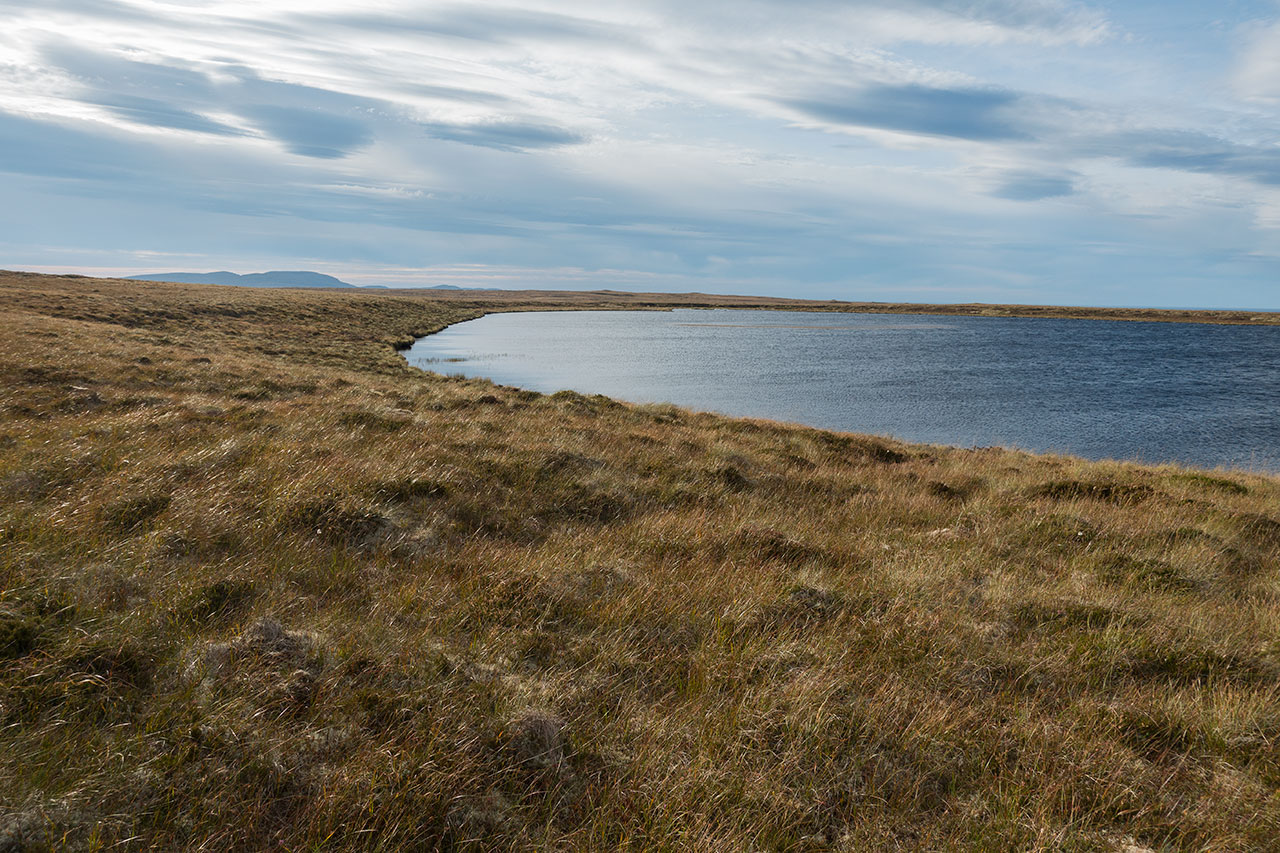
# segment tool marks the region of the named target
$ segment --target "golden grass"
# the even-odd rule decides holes
[[[635,305],[624,295],[536,296],[259,291],[4,274],[0,288],[0,849],[140,849],[973,850],[1278,849],[1280,790],[1280,481],[1273,477],[926,446],[562,393],[550,396],[410,370],[392,348],[454,320],[519,307]]]

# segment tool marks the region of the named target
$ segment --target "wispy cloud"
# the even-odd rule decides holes
[[[308,16],[300,19],[301,24],[320,28],[339,27],[362,33],[372,33],[380,36],[412,34],[511,45],[525,44],[531,41],[571,43],[579,42],[598,47],[600,43],[613,44],[632,41],[625,28],[576,14],[511,6],[464,3],[441,3],[398,13],[344,13]]]
[[[1265,185],[1280,185],[1280,144],[1261,144],[1234,141],[1202,131],[1150,128],[1116,133],[1102,133],[1094,137],[1078,140],[1075,146],[1065,148],[1078,157],[1104,157],[1115,158],[1136,167],[1214,175],[1245,180]]]
[[[1025,170],[1021,170],[1003,174],[994,193],[997,197],[1019,201],[1038,201],[1043,199],[1070,196],[1076,192],[1075,176],[1054,171],[1048,173]]]
[[[815,97],[787,99],[780,102],[809,117],[836,125],[884,129],[924,135],[977,140],[1000,140],[1029,139],[1030,135],[1015,113],[1021,96],[1006,90],[971,88],[943,88],[909,84],[905,85],[873,85],[851,90],[836,91]]]
[[[1241,95],[1247,99],[1274,103],[1280,100],[1280,22],[1273,21],[1265,24],[1253,22],[1244,28],[1244,44],[1239,56],[1235,73],[1235,84]]]
[[[431,137],[506,151],[514,151],[570,145],[585,142],[586,136],[545,124],[510,122],[481,122],[470,124],[422,123],[423,127]]]
[[[97,181],[126,181],[141,179],[151,164],[144,149],[108,135],[94,132],[92,128],[74,128],[47,121],[0,113],[0,149],[4,155],[0,160],[0,172],[56,178],[82,178]]]

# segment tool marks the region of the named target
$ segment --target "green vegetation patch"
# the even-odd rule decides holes
[[[1089,499],[1121,505],[1137,503],[1146,500],[1156,494],[1155,489],[1143,483],[1126,483],[1110,481],[1094,481],[1062,480],[1048,482],[1033,489],[1032,494],[1037,497],[1059,500]]]
[[[410,476],[380,483],[374,486],[373,493],[378,499],[402,502],[423,499],[436,499],[446,497],[449,493],[449,488],[444,482],[428,477]]]
[[[1211,475],[1198,472],[1179,472],[1168,476],[1171,481],[1209,489],[1229,494],[1247,495],[1250,491],[1248,486],[1236,480]]]
[[[330,543],[353,547],[369,543],[378,533],[386,528],[387,519],[377,512],[348,506],[336,497],[321,497],[299,503],[288,510],[285,515],[287,525],[297,530],[310,533]]]
[[[1280,522],[1269,515],[1260,513],[1243,512],[1232,514],[1232,520],[1239,528],[1243,536],[1253,541],[1259,545],[1267,548],[1280,546]]]
[[[8,609],[0,611],[0,658],[15,657],[27,654],[36,648],[40,632],[40,624],[38,619]]]
[[[1130,585],[1144,590],[1174,592],[1192,592],[1199,586],[1194,579],[1187,576],[1167,562],[1157,558],[1137,558],[1118,552],[1105,552],[1094,563],[1095,570],[1103,581],[1116,584]]]
[[[168,495],[144,495],[124,498],[109,503],[103,507],[100,516],[103,524],[110,530],[121,533],[133,532],[144,526],[161,514],[169,507],[172,500]]]
[[[255,594],[253,585],[249,580],[221,579],[198,589],[191,593],[181,606],[180,611],[185,618],[198,622],[208,622],[231,616],[245,608],[252,600]]]

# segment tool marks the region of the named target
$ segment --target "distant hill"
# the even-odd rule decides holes
[[[336,288],[389,289],[387,285],[354,285],[331,276],[310,271],[273,271],[240,275],[226,270],[206,273],[178,272],[129,276],[127,280],[227,285],[253,287]],[[467,288],[446,284],[416,288],[439,290],[470,290],[486,288]]]
[[[131,276],[130,280],[229,285],[256,287],[340,288],[355,288],[356,286],[331,276],[310,271],[273,271],[240,275],[229,271],[218,271],[207,273],[184,273],[180,272]]]

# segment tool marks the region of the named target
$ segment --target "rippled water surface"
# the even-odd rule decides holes
[[[417,342],[407,355],[410,363],[442,373],[458,373],[546,392],[568,389],[640,402],[666,401],[698,409],[803,423],[833,429],[893,435],[907,440],[967,446],[1004,445],[1039,451],[1062,451],[1094,458],[1123,458],[1280,471],[1280,328],[1124,322],[678,309],[671,312],[544,312],[496,314],[454,326]]]

